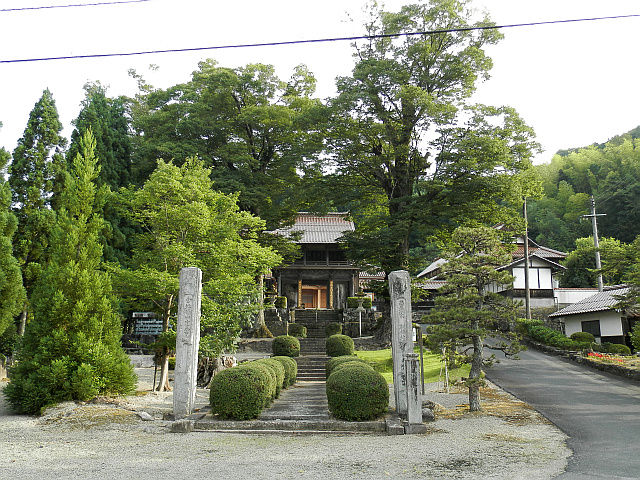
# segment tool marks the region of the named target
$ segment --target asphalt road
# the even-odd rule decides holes
[[[640,384],[578,365],[566,360],[534,350],[522,351],[519,360],[502,360],[486,370],[487,378],[509,392],[530,404],[569,436],[568,446],[574,453],[569,462],[566,473],[557,478],[565,480],[579,479],[640,479]]]

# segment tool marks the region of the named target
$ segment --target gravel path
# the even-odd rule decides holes
[[[325,479],[363,478],[540,479],[552,478],[565,468],[570,451],[565,447],[565,436],[526,405],[497,390],[488,390],[485,394],[485,413],[472,415],[462,410],[467,395],[430,392],[426,397],[441,405],[437,421],[430,423],[427,435],[391,436],[363,435],[249,435],[196,432],[188,434],[168,434],[167,422],[161,420],[163,412],[171,410],[171,393],[131,396],[117,402],[77,405],[70,403],[51,409],[41,418],[11,415],[0,394],[0,479],[30,480],[65,479],[101,480],[116,479],[157,480],[178,478]],[[153,369],[136,369],[141,379],[139,389],[149,389]],[[143,421],[136,412],[144,411],[155,417],[153,421]],[[198,391],[199,404],[206,404],[206,391]]]

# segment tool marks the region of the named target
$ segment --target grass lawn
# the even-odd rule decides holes
[[[393,383],[393,369],[392,364],[391,349],[385,349],[374,351],[356,351],[355,354],[367,362],[377,371],[381,373],[389,384]],[[441,366],[440,355],[424,350],[424,371],[425,383],[438,382]],[[470,365],[463,365],[462,367],[449,372],[450,379],[454,380],[459,378],[468,376]],[[419,353],[419,349],[415,348],[416,353]]]

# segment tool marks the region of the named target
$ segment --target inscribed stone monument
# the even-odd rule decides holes
[[[389,287],[391,299],[392,345],[394,393],[397,413],[406,417],[408,408],[407,403],[407,378],[404,359],[406,354],[413,354],[410,277],[408,271],[393,271],[389,275]]]

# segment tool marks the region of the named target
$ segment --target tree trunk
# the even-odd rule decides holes
[[[162,352],[160,358],[161,370],[160,379],[156,388],[157,392],[166,391],[171,391],[172,389],[169,383],[168,372],[169,374],[169,349],[166,347],[162,347]],[[166,297],[166,307],[163,316],[163,333],[168,331],[171,310],[173,298],[172,293]]]
[[[385,343],[390,343],[392,338],[392,327],[390,301],[387,297],[382,306],[382,324],[379,329],[375,333],[375,337],[378,342]]]
[[[24,336],[27,321],[28,307],[26,301],[23,306],[23,309],[20,316],[20,321],[18,331],[18,335],[20,336]]]
[[[482,367],[483,363],[482,358],[482,342],[480,337],[474,334],[472,338],[473,344],[473,352],[468,386],[469,392],[469,401],[470,411],[481,411],[480,398],[480,392],[479,390],[482,383]],[[474,321],[471,328],[477,330],[478,326],[478,322]]]

